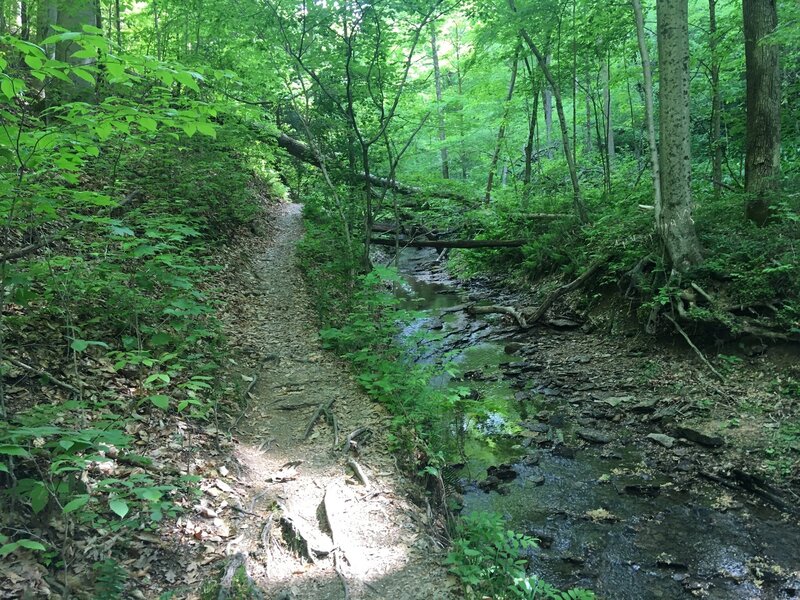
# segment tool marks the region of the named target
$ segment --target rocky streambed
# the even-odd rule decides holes
[[[469,386],[472,409],[447,416],[459,442],[448,478],[460,511],[494,511],[505,516],[511,527],[540,539],[539,548],[531,554],[531,570],[556,585],[589,587],[602,598],[634,599],[651,598],[779,599],[800,597],[800,535],[794,491],[776,488],[748,462],[748,450],[737,445],[737,432],[709,419],[709,407],[737,401],[736,394],[753,394],[759,391],[710,382],[685,350],[657,346],[650,340],[587,332],[573,315],[551,320],[551,326],[522,331],[499,315],[474,317],[457,308],[466,302],[514,304],[514,298],[492,286],[457,282],[449,278],[430,252],[405,250],[399,264],[408,284],[402,294],[422,315],[408,326],[408,331],[429,330],[433,336],[420,360],[434,361],[446,356],[459,367],[459,379],[440,378],[430,384]]]

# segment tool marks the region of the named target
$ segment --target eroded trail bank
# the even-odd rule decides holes
[[[344,364],[320,348],[314,312],[296,262],[295,245],[302,235],[300,205],[281,205],[274,210],[273,235],[243,241],[225,272],[234,276],[227,289],[242,296],[230,304],[225,320],[227,332],[239,352],[244,386],[248,390],[245,410],[233,430],[236,441],[229,480],[242,503],[232,513],[228,556],[246,560],[248,573],[269,598],[339,599],[344,598],[450,598],[450,582],[440,563],[443,548],[432,539],[426,513],[407,499],[409,484],[396,466],[384,433],[387,415],[358,388]]]

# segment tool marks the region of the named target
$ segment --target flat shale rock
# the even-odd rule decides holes
[[[724,446],[724,439],[719,436],[707,434],[693,427],[684,425],[677,425],[674,430],[676,435],[683,438],[700,445],[713,448]]]
[[[580,438],[591,443],[604,444],[608,443],[613,439],[610,435],[600,431],[591,429],[578,429],[575,434]]]
[[[652,441],[666,448],[672,448],[676,440],[672,437],[668,435],[664,434],[656,433],[649,433],[646,437]]]

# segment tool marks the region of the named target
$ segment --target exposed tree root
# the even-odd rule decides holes
[[[482,315],[499,313],[507,315],[513,318],[520,328],[527,328],[528,324],[524,316],[518,311],[511,307],[495,305],[483,306],[474,305],[466,307],[466,313],[474,315]]]
[[[328,411],[333,404],[337,398],[332,398],[320,404],[315,412],[310,419],[305,431],[303,438],[305,440],[307,440],[311,434],[316,423],[325,412]]]
[[[369,479],[361,465],[353,458],[349,456],[348,461],[348,464],[354,472],[356,476],[366,488],[370,488],[370,483]]]
[[[594,263],[582,274],[572,282],[562,285],[549,295],[529,318],[528,323],[532,325],[541,319],[556,300],[562,296],[581,287],[597,273],[605,262],[605,259]]]
[[[692,341],[688,335],[678,323],[672,317],[667,314],[663,316],[673,324],[677,332],[684,338],[687,343],[702,361],[719,381],[724,382],[725,378],[715,369],[702,352]]]

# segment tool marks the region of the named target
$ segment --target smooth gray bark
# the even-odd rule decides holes
[[[690,124],[689,63],[688,0],[659,0],[657,4],[657,19],[658,51],[660,71],[660,180],[662,204],[657,227],[671,260],[673,271],[682,272],[701,262],[702,258],[692,214]]]

